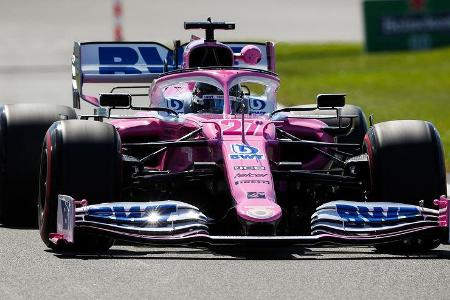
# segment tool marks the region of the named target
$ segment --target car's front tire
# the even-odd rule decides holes
[[[49,233],[56,233],[58,195],[62,194],[70,196],[77,200],[87,199],[89,205],[107,202],[113,202],[119,200],[121,187],[121,145],[120,138],[116,130],[111,124],[94,121],[82,120],[56,122],[50,127],[46,135],[43,147],[40,177],[40,186],[38,206],[38,213],[40,234],[42,239],[47,246],[55,249],[64,250],[69,248],[63,245],[58,246],[49,241]],[[112,244],[112,239],[94,236],[84,231],[76,230],[74,248],[81,250],[107,250]]]

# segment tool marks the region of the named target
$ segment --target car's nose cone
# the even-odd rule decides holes
[[[266,199],[259,200],[254,200],[244,201],[240,203],[236,206],[236,210],[239,217],[247,221],[256,222],[272,222],[278,220],[281,216],[281,210],[280,206],[276,203]]]

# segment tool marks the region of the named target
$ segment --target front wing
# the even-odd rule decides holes
[[[440,238],[442,243],[450,244],[449,228],[449,212],[448,208],[450,200],[443,196],[434,203],[440,208],[436,210],[400,203],[333,201],[318,207],[311,219],[312,234],[308,236],[215,236],[209,234],[208,224],[212,221],[195,207],[186,203],[175,201],[105,203],[94,205],[87,205],[86,201],[77,201],[68,196],[58,195],[57,232],[50,234],[49,238],[54,244],[65,243],[70,244],[75,242],[74,230],[87,230],[96,234],[130,242],[154,245],[190,245],[194,244],[215,245],[247,245],[270,246],[294,245],[300,246],[353,245],[374,245],[425,236]]]

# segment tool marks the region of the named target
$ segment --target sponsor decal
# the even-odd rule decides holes
[[[260,170],[265,170],[265,167],[263,166],[234,166],[234,170],[251,170],[255,171]]]
[[[265,101],[258,99],[250,99],[249,104],[251,110],[260,111],[265,109],[266,107],[266,101]]]
[[[232,151],[237,154],[255,154],[259,152],[258,148],[247,145],[241,144],[232,144]]]
[[[250,98],[249,101],[249,114],[263,115],[266,113],[266,109],[267,105],[266,101],[259,99]]]
[[[146,206],[142,206],[138,205],[129,207],[127,208],[123,206],[112,206],[96,207],[90,208],[88,212],[87,217],[114,218],[119,219],[135,219],[149,217],[155,218],[155,214],[158,214],[158,222],[166,222],[170,215],[177,212],[177,206],[172,204],[165,204],[156,206],[152,205]]]
[[[382,33],[386,35],[390,35],[411,34],[419,32],[448,32],[450,29],[450,13],[442,13],[444,14],[428,15],[417,15],[395,16],[387,16],[381,18],[381,29]]]
[[[336,204],[336,210],[339,216],[347,222],[349,223],[348,226],[361,226],[368,223],[380,223],[388,221],[398,221],[402,219],[411,218],[420,215],[420,212],[418,208],[413,206],[395,207],[374,207],[370,208],[362,205]]]
[[[244,184],[270,184],[270,181],[266,180],[238,180],[240,181],[235,181],[235,185]]]
[[[266,198],[265,193],[266,192],[247,192],[247,198],[250,199],[264,199]]]
[[[233,159],[253,159],[262,160],[264,159],[264,155],[258,153],[260,152],[258,148],[247,145],[241,144],[231,144],[231,149],[234,154],[230,154],[230,158]]]
[[[202,98],[204,100],[223,100],[224,98],[224,96],[222,95],[203,95]]]
[[[171,51],[159,49],[162,47],[148,46],[98,46],[99,72],[101,74],[130,74],[153,73],[162,73],[164,70],[164,60],[168,60],[170,68],[172,63],[172,55]],[[160,54],[160,50],[166,52],[164,57]],[[142,66],[142,62],[147,65]]]
[[[250,109],[249,114],[259,115],[263,115],[267,112],[263,111],[259,111],[251,110]]]
[[[169,99],[168,102],[168,108],[169,108],[176,111],[182,110],[184,105],[183,102],[183,101],[175,99]]]
[[[268,176],[268,174],[263,174],[247,173],[237,173],[234,178],[262,178]]]

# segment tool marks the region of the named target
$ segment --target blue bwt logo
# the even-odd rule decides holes
[[[169,108],[176,111],[182,110],[184,106],[183,101],[175,99],[169,99],[168,102],[168,108]]]
[[[255,110],[260,111],[265,109],[266,107],[266,102],[262,100],[258,99],[250,99],[249,104],[251,110]]]
[[[172,214],[177,212],[177,206],[173,204],[165,204],[163,205],[147,205],[149,206],[142,205],[138,205],[132,206],[127,208],[123,206],[108,206],[96,207],[89,209],[88,214],[84,217],[88,220],[107,219],[113,219],[117,221],[125,221],[134,219],[137,222],[141,221],[145,223],[150,214],[157,214],[158,218],[158,222],[166,222],[170,216]]]
[[[237,144],[233,144],[232,147],[232,151],[237,154],[255,154],[259,152],[259,151],[256,147],[248,146],[250,145]]]
[[[232,144],[231,147],[232,152],[236,153],[234,154],[230,154],[230,158],[233,159],[256,159],[260,160],[264,159],[264,155],[260,154],[257,153],[259,153],[259,149],[258,148],[247,145],[241,144]]]
[[[161,57],[158,48],[145,46],[135,48],[123,46],[119,47],[115,46],[105,46],[98,48],[99,65],[100,63],[99,72],[101,74],[131,74],[154,73],[162,73],[164,70],[164,61],[166,61],[169,69],[173,69],[173,52],[168,52],[166,57]]]
[[[363,226],[364,224],[374,226],[379,226],[385,223],[395,223],[404,220],[420,218],[421,216],[419,209],[413,206],[372,207],[372,208],[360,205],[357,206],[344,204],[336,204],[336,210],[339,216],[339,217],[343,219],[347,226]]]

